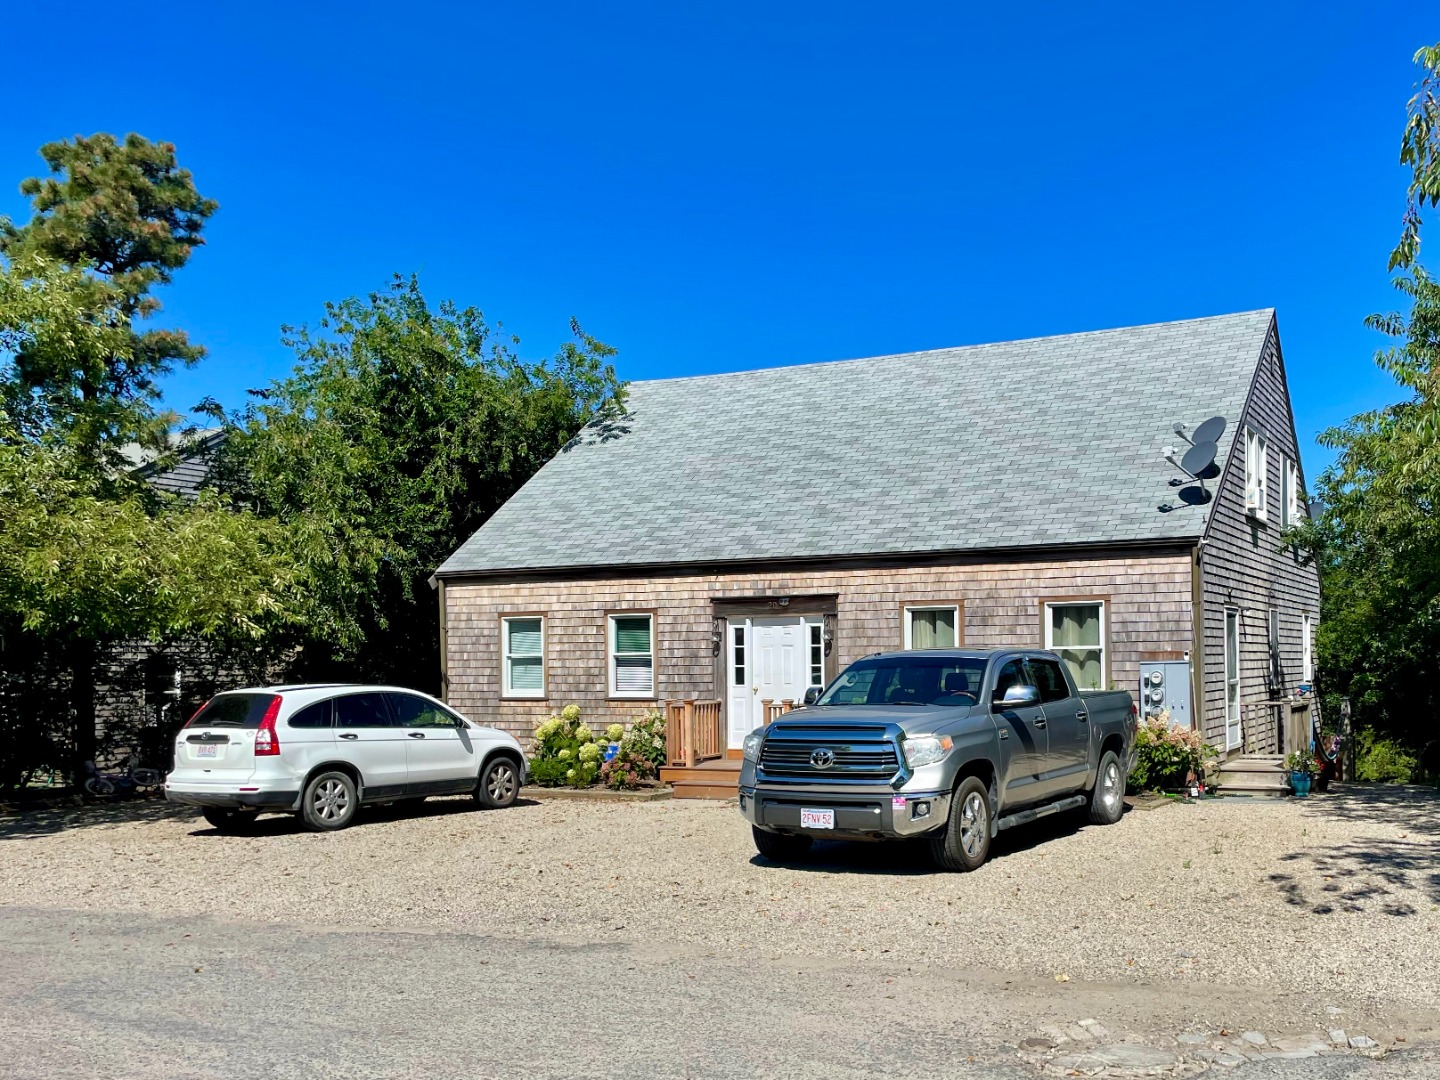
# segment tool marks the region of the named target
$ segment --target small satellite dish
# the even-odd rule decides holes
[[[1225,431],[1227,420],[1222,416],[1214,416],[1200,424],[1195,430],[1192,437],[1194,444],[1199,445],[1206,442],[1217,443]]]
[[[1180,466],[1183,471],[1198,479],[1204,479],[1217,474],[1218,470],[1213,471],[1218,447],[1214,441],[1197,441],[1182,457]]]

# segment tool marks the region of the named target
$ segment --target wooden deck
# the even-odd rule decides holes
[[[662,767],[660,774],[661,781],[672,786],[675,799],[728,799],[737,797],[741,761],[737,759],[721,758],[700,763],[694,766],[674,765]]]

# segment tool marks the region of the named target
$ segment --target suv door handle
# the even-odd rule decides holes
[[[354,733],[341,733],[338,737],[342,739],[353,740],[358,739],[358,734]]]
[[[1081,710],[1076,713],[1076,721],[1085,722],[1088,720],[1088,712]]]
[[[425,733],[417,731],[413,731],[407,733],[409,737],[414,738],[418,738],[422,739],[425,738]]]
[[[1037,718],[1034,722],[1034,726],[1038,728],[1044,728],[1048,725],[1044,718]]]

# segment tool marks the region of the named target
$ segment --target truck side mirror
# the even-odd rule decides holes
[[[803,696],[803,705],[812,705],[818,700],[824,688],[816,686],[809,686],[806,690]]]
[[[1038,689],[1034,685],[1022,684],[1014,684],[1007,689],[1001,699],[994,703],[994,707],[1003,710],[1023,708],[1039,704],[1040,696]]]

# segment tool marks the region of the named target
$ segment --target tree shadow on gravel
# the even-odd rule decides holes
[[[32,839],[77,829],[101,827],[120,827],[191,816],[191,809],[156,799],[130,800],[20,811],[0,817],[0,841]]]
[[[1302,807],[1306,817],[1359,824],[1381,822],[1403,829],[1400,837],[1360,835],[1340,844],[1282,855],[1279,862],[1286,865],[1268,876],[1287,904],[1316,915],[1372,912],[1399,918],[1418,914],[1421,908],[1440,903],[1440,798],[1435,791],[1411,785],[1400,786],[1351,784],[1335,786],[1331,795],[1310,800]]]
[[[750,861],[753,866],[782,865],[789,869],[820,873],[868,874],[898,876],[930,875],[948,873],[937,868],[931,858],[927,841],[921,840],[879,842],[855,841],[817,841],[804,859],[792,863],[776,864],[757,854]],[[998,863],[1060,838],[1075,835],[1087,828],[1104,828],[1090,825],[1083,810],[1056,814],[1000,832],[993,841],[987,865]]]

